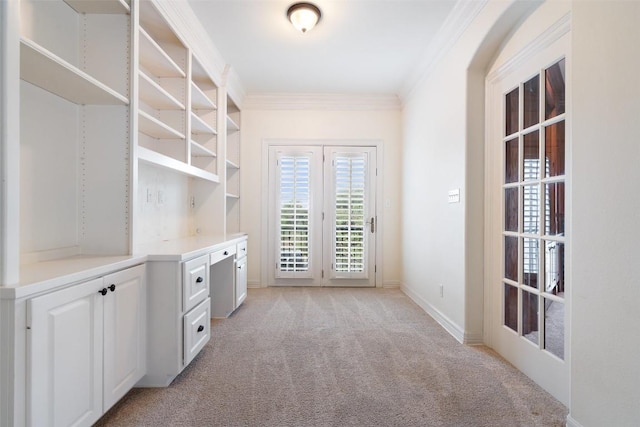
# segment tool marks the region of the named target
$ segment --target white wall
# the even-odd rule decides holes
[[[399,285],[401,276],[400,218],[401,186],[400,156],[401,151],[400,112],[396,110],[364,111],[310,110],[283,110],[249,109],[245,108],[242,113],[243,130],[241,136],[241,230],[249,234],[249,284],[253,286],[261,285],[262,216],[267,214],[267,207],[261,205],[262,199],[262,148],[264,139],[331,140],[382,140],[384,144],[384,165],[382,165],[385,180],[382,196],[384,200],[389,202],[389,207],[384,209],[383,262],[383,285]]]
[[[194,235],[189,227],[191,222],[191,212],[189,206],[189,178],[183,175],[169,171],[165,169],[145,164],[140,164],[139,169],[137,192],[138,203],[136,205],[137,226],[135,230],[136,236],[135,241],[139,244],[144,244]]]
[[[520,2],[496,1],[485,5],[453,46],[437,63],[413,91],[403,110],[403,219],[402,244],[404,256],[403,263],[403,290],[461,341],[472,343],[482,341],[482,295],[483,195],[484,70],[502,37],[521,16],[531,10],[536,4]],[[448,204],[447,197],[448,191],[459,188],[461,196],[460,204]],[[439,285],[443,286],[442,297]]]
[[[591,1],[573,3],[572,30],[573,71],[572,145],[573,191],[571,196],[573,211],[573,245],[571,257],[573,282],[571,343],[572,347],[572,390],[570,416],[582,426],[640,426],[640,272],[638,268],[640,231],[640,141],[640,87],[638,83],[640,26],[640,3],[633,1]]]

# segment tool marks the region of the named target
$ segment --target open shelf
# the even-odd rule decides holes
[[[91,1],[85,0],[63,0],[78,13],[95,14],[130,14],[130,5],[122,0],[95,0]]]
[[[126,97],[118,93],[81,70],[77,68],[30,40],[22,38],[20,46],[20,78],[65,99],[76,104],[85,105],[128,105],[129,101]]]
[[[164,123],[142,110],[138,110],[139,122],[139,131],[154,138],[163,139],[184,139],[185,135],[170,127]]]
[[[215,102],[210,99],[195,82],[191,82],[192,107],[193,109],[212,110],[216,110],[217,108]]]
[[[214,158],[217,157],[217,154],[198,143],[192,140],[191,143],[191,152],[192,156],[197,157],[210,157]]]
[[[157,77],[186,77],[186,74],[164,50],[141,26],[140,29],[140,44],[139,48],[140,56],[140,62],[143,66]]]
[[[227,193],[226,196],[229,199],[233,200],[237,200],[239,199],[239,195],[238,195],[231,193]]]
[[[227,125],[227,132],[232,132],[239,131],[240,129],[239,125],[232,119],[227,115],[226,119]]]
[[[189,176],[216,183],[218,183],[219,179],[218,175],[212,173],[164,155],[144,147],[138,147],[138,159],[143,162],[165,168],[178,173]]]
[[[140,99],[141,99],[152,107],[159,110],[185,110],[185,106],[179,101],[142,71],[139,71],[139,85]]]
[[[203,120],[196,114],[192,112],[191,115],[191,132],[194,134],[206,134],[217,135],[217,131],[208,124]]]
[[[226,161],[226,165],[228,169],[239,169],[239,165],[238,165],[232,161],[228,159]]]

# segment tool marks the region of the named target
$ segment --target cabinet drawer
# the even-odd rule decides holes
[[[184,366],[188,365],[191,361],[200,351],[210,339],[210,299],[208,298],[184,316]]]
[[[247,241],[245,240],[237,244],[237,257],[240,258],[245,257],[247,254]]]
[[[210,265],[213,265],[220,261],[233,255],[236,253],[236,246],[234,245],[218,251],[214,252],[210,254]]]
[[[205,255],[183,263],[183,309],[185,313],[209,296],[209,257]]]

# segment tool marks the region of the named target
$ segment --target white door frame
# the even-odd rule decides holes
[[[570,77],[566,78],[566,98],[569,104],[566,114],[567,127],[566,168],[567,183],[565,206],[568,213],[566,222],[567,244],[565,276],[569,284],[565,300],[565,350],[564,361],[554,364],[549,364],[539,357],[527,358],[522,345],[513,346],[503,342],[501,330],[503,317],[502,284],[502,269],[503,207],[502,192],[504,161],[502,146],[504,126],[502,107],[504,102],[503,82],[515,79],[516,74],[531,61],[553,61],[557,51],[563,51],[567,60],[567,76],[571,75],[571,67],[569,41],[570,17],[565,16],[529,44],[525,48],[487,75],[485,90],[486,127],[485,144],[485,254],[498,254],[494,256],[485,256],[484,273],[484,342],[496,350],[519,369],[530,377],[564,404],[568,405],[570,396],[570,324],[572,284],[571,276],[571,249],[572,243],[571,218],[571,116],[571,91]]]
[[[384,170],[383,140],[359,139],[273,139],[267,138],[262,141],[261,165],[262,169],[262,183],[261,190],[262,194],[261,207],[262,211],[261,220],[261,287],[267,287],[271,281],[269,277],[269,265],[267,261],[269,257],[269,223],[272,219],[269,210],[269,147],[274,146],[352,146],[356,147],[369,146],[376,147],[378,168],[376,178],[376,188],[377,236],[375,246],[375,263],[376,267],[375,278],[376,287],[382,287],[383,267],[382,262],[384,227],[384,211],[382,203],[383,198]]]

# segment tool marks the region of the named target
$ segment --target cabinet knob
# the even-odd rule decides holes
[[[112,284],[108,287],[111,292],[114,292],[116,288],[115,284]]]
[[[203,280],[203,277],[199,276],[196,280],[196,283],[199,283],[203,282],[204,278]]]
[[[197,332],[202,332],[204,330],[204,326],[203,325],[199,325],[198,330],[197,328]]]
[[[223,255],[225,255],[225,256],[229,254],[228,251],[224,251]]]
[[[105,296],[106,295],[108,291],[107,288],[104,288],[98,291],[98,293],[99,293],[103,296]]]

